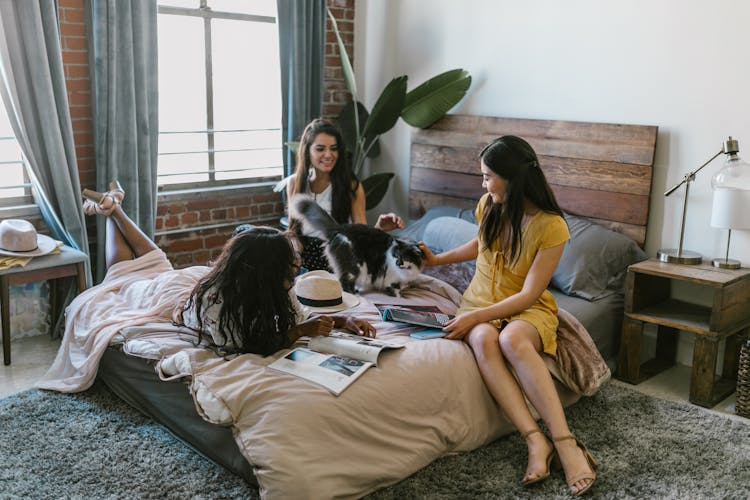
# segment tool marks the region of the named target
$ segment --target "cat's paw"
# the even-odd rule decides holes
[[[400,286],[399,284],[395,284],[385,288],[385,292],[389,295],[395,297],[401,297],[401,293]]]

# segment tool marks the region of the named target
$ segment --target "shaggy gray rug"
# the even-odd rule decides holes
[[[82,394],[68,395],[32,390],[0,400],[0,498],[257,498],[257,491],[229,472],[197,454],[157,424],[130,408],[99,383]],[[589,498],[635,499],[650,498],[690,499],[711,498],[747,498],[750,485],[750,420],[717,414],[687,403],[673,403],[649,397],[611,382],[593,397],[583,399],[567,411],[572,428],[600,462],[599,477]],[[549,480],[525,490],[517,484],[525,468],[525,447],[518,436],[511,434],[473,452],[441,459],[401,482],[372,494],[371,499],[434,498],[570,498],[565,492],[562,472],[556,472]]]

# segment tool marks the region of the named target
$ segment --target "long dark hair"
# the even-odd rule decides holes
[[[285,233],[271,227],[252,227],[237,234],[227,241],[219,257],[208,274],[196,284],[182,312],[194,305],[199,326],[198,330],[199,338],[203,335],[203,309],[213,304],[221,304],[217,327],[234,347],[217,346],[222,353],[249,352],[265,355],[271,354],[290,344],[287,333],[296,323],[296,317],[286,285],[293,282],[293,266],[295,255],[290,241]]]
[[[506,188],[504,201],[500,204],[493,203],[491,197],[487,197],[479,232],[482,241],[488,247],[499,238],[503,237],[501,243],[503,251],[509,254],[509,260],[513,263],[520,253],[521,239],[521,226],[524,213],[524,198],[528,200],[541,210],[562,216],[562,212],[540,166],[536,153],[526,141],[518,137],[507,135],[494,140],[481,151],[480,156],[483,163],[497,175],[508,181]]]
[[[301,193],[305,191],[309,181],[311,164],[310,155],[310,149],[318,135],[322,133],[335,137],[338,149],[338,158],[336,164],[330,174],[332,189],[332,216],[338,223],[348,223],[351,216],[351,207],[359,182],[350,167],[346,146],[340,131],[332,122],[319,118],[313,120],[305,127],[300,140],[295,171],[295,178],[294,193]]]

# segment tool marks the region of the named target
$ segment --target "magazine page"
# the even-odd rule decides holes
[[[407,311],[429,313],[442,313],[443,311],[434,305],[421,305],[399,304],[384,304],[376,303],[375,306],[381,314],[381,315],[388,310],[392,310],[397,309]]]
[[[326,353],[330,353],[370,362],[377,365],[377,360],[380,353],[383,349],[390,348],[396,349],[404,347],[403,345],[373,338],[363,337],[341,332],[335,332],[328,336],[317,336],[310,339],[307,347],[311,350]]]
[[[388,305],[386,304],[376,304],[376,306],[381,313],[384,320],[401,322],[433,328],[441,329],[454,316],[445,314],[435,306]]]
[[[289,353],[270,364],[269,368],[294,375],[322,386],[337,396],[365,372],[373,363],[343,356],[324,354],[304,348],[296,348]]]

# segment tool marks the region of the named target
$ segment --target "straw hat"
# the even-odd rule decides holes
[[[48,236],[37,234],[36,230],[32,224],[26,220],[14,219],[7,219],[0,222],[0,255],[5,255],[19,257],[33,257],[45,255],[54,250],[57,246],[56,241]]]
[[[326,271],[320,270],[316,270],[304,274],[297,278],[295,286],[295,293],[298,299],[306,308],[312,312],[324,313],[335,312],[350,308],[359,304],[360,299],[356,296],[343,291],[341,284],[335,276]]]

